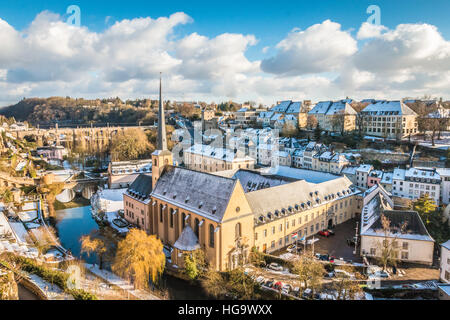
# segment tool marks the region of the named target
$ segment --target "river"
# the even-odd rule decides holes
[[[56,227],[61,244],[65,248],[71,251],[71,252],[75,257],[80,258],[89,263],[98,263],[97,258],[94,254],[88,257],[85,253],[80,255],[81,248],[80,239],[81,236],[90,234],[91,232],[99,229],[99,227],[91,215],[91,206],[82,207],[60,210],[56,211]],[[180,299],[207,299],[207,297],[200,288],[190,284],[185,281],[168,275],[164,275],[162,280],[169,293],[169,298],[177,300]]]

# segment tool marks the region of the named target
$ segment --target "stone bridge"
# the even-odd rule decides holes
[[[22,139],[26,136],[31,136],[35,138],[39,145],[42,145],[44,140],[51,142],[55,142],[58,144],[61,142],[75,142],[83,139],[89,141],[97,141],[97,143],[108,144],[111,140],[118,132],[136,128],[142,129],[143,130],[153,128],[153,126],[117,126],[95,127],[64,128],[59,128],[56,124],[55,128],[49,129],[34,129],[23,131],[18,131],[14,133],[18,139]],[[64,138],[60,139],[63,134]]]

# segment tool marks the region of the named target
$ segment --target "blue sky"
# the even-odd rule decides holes
[[[387,98],[418,97],[426,94],[450,98],[450,0],[396,0],[377,1],[356,0],[312,1],[290,0],[254,0],[227,1],[183,0],[162,1],[146,0],[73,1],[51,0],[43,1],[16,0],[0,2],[0,39],[4,48],[0,55],[0,105],[28,96],[67,95],[85,97],[119,96],[125,98],[151,96],[160,70],[167,75],[166,92],[174,99],[232,100],[244,101],[250,99],[269,104],[281,99],[306,99],[319,100],[336,99],[348,96],[355,98]],[[81,28],[73,29],[64,24],[67,17],[66,10],[69,5],[78,5],[81,10]],[[374,29],[363,25],[370,15],[365,10],[371,5],[378,5],[381,11],[381,27]]]
[[[288,32],[294,28],[305,29],[311,25],[328,19],[340,23],[345,30],[357,30],[360,26],[370,16],[366,12],[368,5],[378,5],[381,10],[381,23],[390,28],[402,23],[429,23],[437,26],[446,39],[450,39],[450,20],[447,16],[450,12],[450,0],[389,0],[385,1],[365,0],[320,0],[316,1],[306,0],[228,0],[224,1],[212,0],[177,0],[165,1],[143,0],[98,0],[72,1],[50,0],[38,1],[22,0],[0,2],[0,16],[18,29],[24,29],[40,11],[48,10],[64,16],[68,6],[73,4],[80,6],[83,25],[94,31],[102,31],[116,21],[141,17],[153,17],[168,16],[173,13],[180,11],[184,12],[193,18],[194,22],[178,29],[176,34],[183,35],[193,32],[212,37],[225,32],[249,34],[255,35],[259,42],[246,53],[249,58],[261,58],[261,49],[283,39]],[[104,21],[109,17],[108,24]]]

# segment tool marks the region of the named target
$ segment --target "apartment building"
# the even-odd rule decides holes
[[[372,170],[373,170],[373,166],[368,164],[364,164],[359,166],[356,170],[356,185],[364,189],[368,188],[369,175]]]
[[[439,174],[441,179],[440,192],[440,202],[446,205],[450,204],[450,168],[436,168],[437,173]]]
[[[418,213],[414,211],[393,210],[393,201],[381,185],[375,185],[364,193],[363,206],[361,217],[361,226],[360,235],[361,239],[360,250],[360,255],[375,258],[380,257],[385,240],[392,243],[394,257],[400,261],[404,262],[417,263],[431,265],[433,261],[434,241],[429,234]],[[381,218],[382,214],[390,220],[390,230],[387,231],[383,229]]]
[[[323,130],[333,132],[345,132],[352,131],[356,129],[356,117],[357,113],[351,106],[348,102],[344,101],[323,101],[316,104],[308,114],[314,116],[317,120],[319,125]]]
[[[442,282],[450,284],[450,240],[449,240],[442,244],[441,245],[440,266],[440,279]]]
[[[371,103],[361,111],[363,122],[364,130],[367,135],[380,136],[378,137],[401,139],[410,135],[417,133],[417,122],[416,120],[417,114],[401,101],[378,101],[380,102]]]
[[[318,171],[326,172],[336,174],[340,174],[343,167],[349,164],[349,162],[344,155],[339,154],[332,151],[327,151],[315,154],[312,159],[312,169]]]
[[[129,187],[138,176],[140,173],[144,174],[151,175],[152,169],[152,163],[151,159],[146,159],[144,160],[118,161],[116,162],[111,161],[108,166],[107,174],[108,176],[108,187],[111,189],[121,188],[125,188]]]
[[[393,174],[392,195],[414,200],[426,194],[428,194],[435,202],[438,206],[440,202],[440,191],[441,179],[439,173],[434,169],[421,169],[415,168],[403,169],[395,168]]]
[[[214,172],[226,170],[230,170],[238,168],[253,169],[256,163],[255,159],[245,155],[240,151],[235,151],[228,149],[210,146],[210,145],[195,144],[184,151],[184,162],[187,168],[198,171],[207,172]]]

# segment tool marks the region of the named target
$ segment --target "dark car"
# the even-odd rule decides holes
[[[347,244],[350,246],[355,246],[355,242],[354,239],[347,239]]]
[[[270,288],[273,286],[274,281],[273,280],[269,280],[263,285]]]

